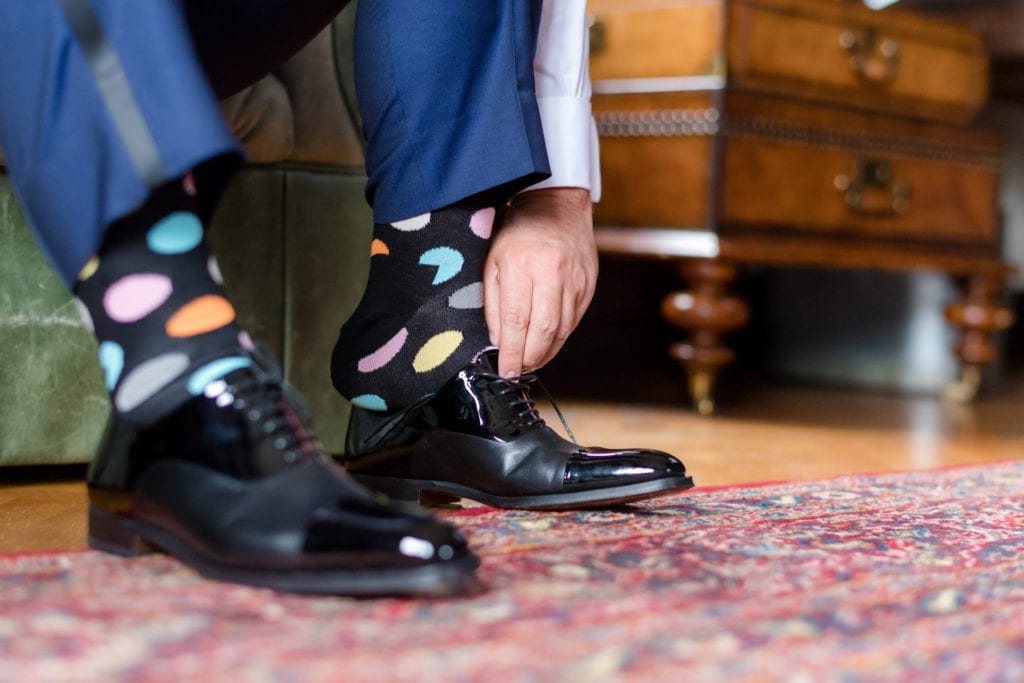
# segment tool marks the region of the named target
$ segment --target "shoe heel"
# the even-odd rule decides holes
[[[433,490],[423,490],[419,492],[418,501],[419,505],[425,508],[432,508],[451,507],[452,505],[461,501],[461,497],[455,495]]]
[[[354,473],[350,473],[354,479],[366,487],[383,494],[393,500],[411,503],[416,503],[424,507],[438,507],[458,501],[462,498],[429,487],[430,482],[420,482],[390,477],[381,477]]]
[[[133,557],[156,552],[141,536],[134,521],[125,517],[90,506],[88,513],[88,544],[90,548],[126,557]]]

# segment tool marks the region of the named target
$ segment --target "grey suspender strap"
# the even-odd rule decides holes
[[[151,188],[169,181],[161,159],[158,147],[133,93],[122,63],[106,34],[91,0],[60,0],[64,15],[87,60],[94,77],[101,98],[137,172]]]

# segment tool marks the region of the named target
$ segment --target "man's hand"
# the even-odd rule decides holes
[[[592,209],[589,191],[579,188],[545,188],[518,194],[506,208],[492,242],[484,270],[485,315],[492,342],[499,347],[499,373],[504,377],[517,376],[524,371],[541,367],[553,358],[580,321],[592,298],[597,278],[598,262],[593,232]]]

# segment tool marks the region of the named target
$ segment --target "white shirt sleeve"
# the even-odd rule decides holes
[[[598,138],[591,111],[591,88],[588,65],[589,51],[589,32],[586,15],[586,0],[546,0],[543,5],[534,69],[537,99],[552,174],[551,178],[530,188],[555,187],[582,187],[590,190],[593,201],[600,199],[600,179]]]

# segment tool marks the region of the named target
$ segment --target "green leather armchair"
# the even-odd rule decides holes
[[[329,361],[338,327],[357,305],[368,271],[371,216],[363,198],[364,182],[362,144],[350,65],[353,11],[351,7],[304,49],[271,75],[223,103],[225,113],[249,152],[250,162],[229,187],[208,231],[240,319],[256,338],[264,340],[281,360],[287,378],[304,392],[314,409],[316,430],[330,451],[342,448],[348,407],[329,383]],[[13,195],[0,152],[0,465],[85,462],[91,459],[109,410],[92,336],[80,322],[69,295],[33,241]]]

